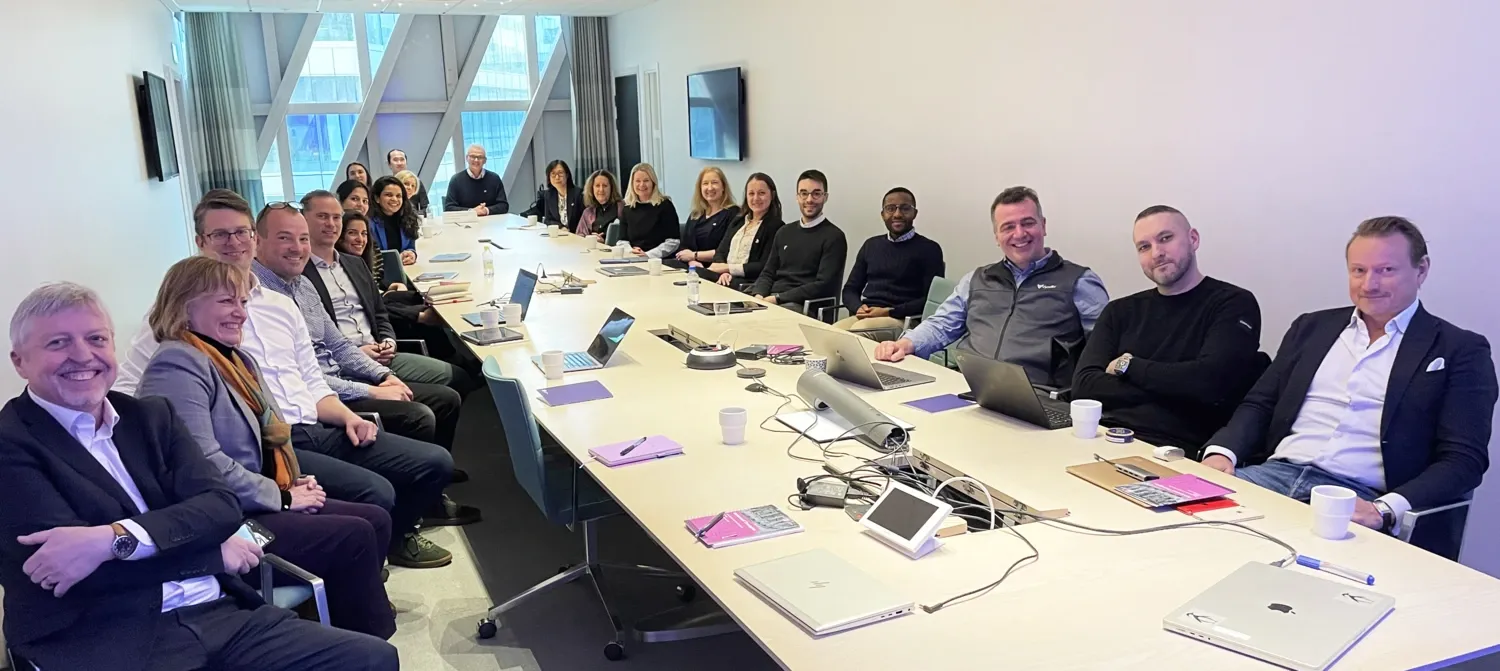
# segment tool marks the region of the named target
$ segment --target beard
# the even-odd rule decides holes
[[[1173,261],[1168,265],[1153,267],[1147,276],[1160,287],[1169,287],[1174,285],[1185,276],[1192,266],[1191,261]]]

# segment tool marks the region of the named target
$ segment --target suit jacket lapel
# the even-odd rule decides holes
[[[1381,436],[1386,434],[1389,423],[1413,378],[1419,374],[1419,370],[1436,340],[1437,332],[1434,318],[1419,306],[1402,337],[1402,342],[1398,350],[1387,385],[1381,420]]]
[[[141,495],[149,510],[162,508],[168,505],[157,474],[163,470],[156,460],[151,441],[145,432],[146,424],[133,407],[127,407],[121,414],[121,421],[117,424],[113,439],[120,459]],[[121,404],[116,404],[117,412]]]
[[[361,306],[373,330],[378,326],[373,307],[379,298],[371,293],[373,280],[367,282],[363,276],[363,260],[344,253],[338,253],[340,263],[351,280],[352,288],[360,300]],[[359,261],[358,265],[353,261]]]
[[[51,414],[31,400],[30,395],[24,393],[17,397],[19,411],[23,420],[40,443],[67,465],[119,503],[128,511],[137,511],[136,506],[122,487],[79,441],[73,437],[69,430],[61,426]]]
[[[1301,355],[1294,366],[1286,386],[1284,396],[1288,398],[1305,399],[1312,381],[1331,348],[1336,346],[1339,336],[1348,324],[1349,313],[1343,313],[1343,318],[1332,318],[1314,325],[1303,346]],[[1291,425],[1302,404],[1298,403],[1291,414],[1285,418],[1285,433],[1289,433]]]
[[[335,314],[332,302],[331,297],[313,260],[309,260],[304,268],[303,275],[313,286],[330,318]]]

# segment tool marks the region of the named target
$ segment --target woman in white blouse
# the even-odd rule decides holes
[[[705,267],[696,261],[691,264],[705,278],[736,289],[754,282],[762,270],[771,243],[782,224],[782,207],[774,180],[764,173],[754,173],[747,180],[742,201],[745,205],[740,216],[731,222],[716,250],[710,264]]]

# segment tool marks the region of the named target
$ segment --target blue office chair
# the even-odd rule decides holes
[[[608,224],[605,231],[603,240],[605,245],[612,247],[619,242],[621,231],[621,225],[619,221],[615,221]]]
[[[625,658],[622,636],[625,627],[610,607],[597,575],[604,569],[678,580],[677,594],[685,602],[693,600],[697,588],[684,573],[648,566],[601,563],[596,535],[597,521],[623,512],[602,488],[548,436],[547,444],[554,448],[544,451],[541,431],[533,416],[521,381],[503,376],[497,360],[487,356],[482,368],[499,414],[517,481],[549,521],[571,528],[581,523],[584,537],[584,561],[526,590],[489,610],[478,626],[478,637],[485,640],[497,634],[496,618],[537,595],[586,577],[601,601],[614,629],[614,639],[605,645],[604,655],[612,661]],[[681,640],[716,635],[740,630],[722,611],[674,620],[669,612],[633,623],[638,640],[646,642]]]

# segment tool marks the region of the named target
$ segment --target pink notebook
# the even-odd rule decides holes
[[[1178,475],[1149,481],[1118,485],[1115,490],[1126,496],[1153,508],[1178,505],[1220,497],[1233,493],[1232,490],[1190,474]]]
[[[683,453],[683,446],[664,436],[658,435],[647,437],[643,443],[631,449],[640,439],[633,439],[590,449],[589,454],[605,465],[611,467],[674,456]],[[628,449],[628,454],[621,454]]]
[[[698,539],[711,548],[725,547],[800,532],[804,529],[798,523],[774,505],[765,505],[725,513],[722,519],[715,523]],[[694,535],[711,523],[717,515],[711,515],[685,520],[687,530]]]

